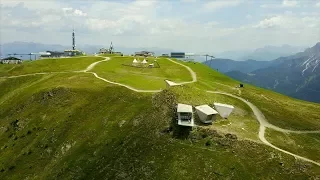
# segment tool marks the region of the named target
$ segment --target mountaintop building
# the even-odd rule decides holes
[[[139,52],[135,52],[135,56],[146,56],[144,57],[150,56],[154,56],[154,52],[146,51],[141,51]]]
[[[178,104],[177,107],[177,115],[178,125],[185,126],[192,126],[190,127],[194,126],[193,110],[191,105],[183,104]]]
[[[195,108],[199,118],[203,123],[211,123],[216,119],[216,115],[219,113],[211,107],[207,105],[199,105],[201,106],[196,106]]]
[[[22,59],[21,59],[14,57],[6,57],[8,58],[4,58],[0,60],[0,64],[21,64],[22,63]]]

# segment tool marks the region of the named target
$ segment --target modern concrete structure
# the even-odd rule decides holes
[[[223,104],[219,103],[214,103],[214,106],[216,110],[217,110],[221,117],[227,119],[232,112],[234,108],[232,105]]]
[[[190,127],[194,126],[194,122],[193,115],[192,106],[190,105],[182,104],[178,104],[177,107],[178,124],[178,125],[185,126],[192,126]]]
[[[179,84],[177,84],[174,82],[167,80],[165,80],[166,84],[166,88],[170,88],[170,87],[178,85]]]
[[[200,120],[204,123],[212,123],[215,119],[216,121],[216,116],[218,113],[218,112],[209,106],[207,105],[199,105],[201,106],[196,106],[195,108]]]

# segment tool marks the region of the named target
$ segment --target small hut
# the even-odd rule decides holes
[[[212,123],[216,118],[216,114],[217,116],[218,112],[209,106],[207,105],[203,105],[199,106],[196,106],[195,108],[200,120],[204,123]]]
[[[232,105],[223,104],[219,103],[214,103],[214,106],[216,110],[217,110],[221,117],[227,119],[232,112],[234,108]]]
[[[193,115],[192,106],[190,105],[182,104],[178,104],[177,107],[178,124],[178,125],[185,126],[194,126],[194,122]]]

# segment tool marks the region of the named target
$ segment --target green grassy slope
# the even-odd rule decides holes
[[[164,80],[167,79],[178,82],[187,81],[192,81],[189,72],[184,68],[164,58],[158,58],[157,61],[161,68],[139,68],[128,66],[124,66],[121,64],[131,65],[134,57],[112,57],[110,61],[99,63],[92,71],[97,73],[99,76],[115,82],[123,83],[124,84],[129,85],[135,88],[147,90],[153,90],[164,89],[166,86]],[[153,62],[154,58],[149,58],[149,63]],[[141,62],[143,60],[140,58]]]
[[[277,112],[273,102],[254,100],[257,95],[279,101],[283,106],[285,100],[293,104],[314,107],[310,110],[305,109],[289,117],[298,119],[286,119],[286,114],[292,112],[286,107],[282,107],[283,114],[265,114],[270,122],[281,121],[281,127],[312,129],[318,127],[319,123],[309,111],[318,109],[319,105],[291,99],[278,94],[249,86],[240,91],[235,88],[237,82],[199,63],[184,63],[192,68],[198,75],[198,82],[170,89],[157,94],[137,93],[123,87],[112,85],[98,79],[87,73],[71,73],[30,76],[6,79],[0,77],[0,179],[149,179],[282,179],[286,178],[297,179],[320,178],[320,167],[296,159],[262,144],[257,137],[259,126],[249,107],[237,99],[222,95],[206,93],[206,90],[224,91],[247,98],[256,105],[265,113],[270,108]],[[177,127],[173,118],[173,105],[177,102],[188,103],[194,105],[217,102],[232,104],[236,108],[228,120],[218,119],[213,125],[197,127],[193,129]],[[303,147],[296,147],[289,143],[284,146],[281,138],[289,138],[279,133],[267,131],[267,139],[280,147],[317,161],[317,144],[318,136],[304,135],[300,137],[292,136],[288,137]],[[111,81],[118,73],[128,77],[132,74],[142,73],[138,69],[121,71],[121,62],[132,60],[129,58],[117,59],[99,64],[92,70],[100,76],[106,71],[112,75],[107,74],[103,77]],[[164,59],[163,64],[168,63],[168,67],[161,70],[142,72],[148,75],[163,78],[170,77],[180,81],[191,80],[187,70],[180,66],[171,66],[175,64]],[[92,63],[102,58],[90,58],[81,61],[71,58],[69,62],[57,61],[56,67],[69,71],[65,64],[79,63],[71,70],[82,70]],[[30,62],[27,68],[16,69],[15,74],[24,74],[37,69],[39,62]],[[152,87],[143,80],[137,81],[137,87]],[[182,71],[182,76],[175,75],[175,71]],[[13,68],[5,65],[0,70]],[[304,121],[304,117],[312,119]],[[311,145],[313,148],[303,148]],[[116,74],[111,70],[116,69]],[[43,71],[51,71],[50,68]]]
[[[3,76],[8,74],[8,71],[12,70],[15,66],[19,66],[16,64],[0,64],[0,76]]]
[[[128,178],[139,179],[203,179],[226,178],[244,179],[271,178],[281,179],[286,178],[306,178],[310,176],[315,177],[320,170],[318,167],[295,161],[293,157],[280,153],[261,144],[243,140],[236,140],[213,131],[209,131],[199,128],[191,132],[187,129],[178,129],[174,127],[172,131],[166,129],[170,126],[172,119],[172,106],[176,100],[175,93],[165,91],[155,95],[136,93],[122,87],[114,86],[105,83],[88,74],[76,74],[48,75],[40,76],[35,79],[28,79],[33,77],[22,77],[26,81],[38,82],[25,88],[0,106],[0,145],[1,149],[0,166],[0,179],[22,179],[26,178],[37,179],[120,179]],[[9,83],[14,85],[16,89],[21,82],[14,79],[8,79]],[[247,111],[246,107],[238,102],[240,107]],[[0,93],[4,93],[1,88]]]
[[[295,99],[264,89],[245,84],[245,88],[238,89],[234,88],[239,85],[239,82],[232,79],[220,73],[219,73],[200,63],[188,63],[180,62],[190,67],[197,73],[199,82],[194,85],[204,90],[215,90],[227,92],[235,94],[247,99],[258,107],[263,113],[269,122],[277,126],[288,129],[307,130],[320,130],[320,118],[319,120],[320,112],[320,105],[315,103],[308,102]]]
[[[274,92],[259,88],[248,85],[247,86],[244,91],[242,96],[248,99],[257,106],[258,106],[270,123],[280,127],[289,129],[298,130],[320,130],[320,118],[319,120],[320,112],[320,105],[315,103],[308,102],[291,98]]]
[[[177,96],[178,101],[182,103],[189,104],[196,106],[206,104],[213,106],[213,103],[216,102],[230,104],[234,105],[235,109],[232,114],[228,117],[228,121],[218,116],[216,122],[209,126],[206,126],[206,128],[219,130],[219,131],[237,134],[240,137],[244,139],[258,140],[259,125],[254,116],[250,108],[246,104],[239,100],[224,95],[214,94],[208,93],[191,85],[179,87],[179,86],[173,88],[173,91]],[[199,121],[198,124],[202,125]]]
[[[24,74],[28,74],[42,72],[57,72],[68,71],[83,70],[90,64],[99,60],[103,60],[103,58],[99,57],[77,57],[75,58],[68,58],[50,59],[46,59],[34,61],[29,61],[22,64],[14,65],[1,65],[0,68],[0,76],[8,76]]]
[[[312,159],[318,162],[320,162],[320,134],[289,134],[275,131],[271,130],[268,130],[266,135],[268,140],[275,145],[281,148],[297,154],[299,154],[310,159]]]

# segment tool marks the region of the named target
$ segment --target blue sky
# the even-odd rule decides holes
[[[122,1],[113,1],[79,0],[75,1],[47,0],[43,1],[31,0],[25,1],[1,0],[1,17],[0,43],[16,41],[38,42],[40,43],[69,45],[71,41],[70,36],[73,26],[76,30],[77,38],[77,44],[106,45],[113,41],[115,46],[130,47],[158,47],[176,49],[194,52],[210,52],[214,53],[232,50],[253,49],[267,45],[274,45],[279,46],[285,44],[296,46],[311,46],[320,41],[320,0],[305,0],[301,1],[289,0],[262,0],[258,1],[250,0],[154,0]]]

